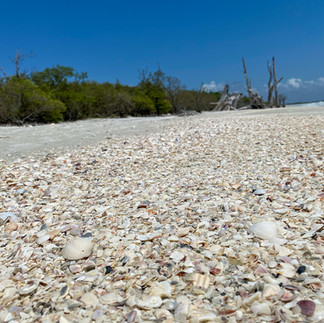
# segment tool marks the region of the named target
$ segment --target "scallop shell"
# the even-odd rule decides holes
[[[85,258],[90,256],[92,252],[94,245],[90,240],[83,238],[76,238],[72,240],[71,240],[64,248],[62,253],[64,258],[68,260],[76,260]]]
[[[209,276],[196,273],[192,275],[193,284],[196,288],[197,287],[201,288],[206,289],[209,287],[210,281],[211,281]]]

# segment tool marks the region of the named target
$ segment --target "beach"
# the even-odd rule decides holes
[[[94,144],[106,139],[114,137],[127,137],[135,135],[146,135],[162,131],[166,126],[171,125],[178,121],[182,117],[170,116],[164,117],[129,118],[119,119],[96,119],[37,126],[32,126],[28,125],[23,127],[15,126],[0,126],[0,159],[11,161],[20,158],[26,157],[31,153],[43,153],[60,150],[67,148]],[[270,116],[286,117],[287,116],[299,116],[324,115],[324,106],[288,106],[290,107],[276,109],[254,110],[214,112],[205,112],[188,118],[190,119],[229,118],[255,116],[259,116],[263,118]]]
[[[0,127],[0,190],[1,194],[0,215],[0,269],[2,277],[0,288],[0,321],[7,322],[225,322],[320,322],[324,320],[324,289],[323,285],[324,249],[323,213],[324,209],[324,107],[311,106],[274,109],[202,113],[194,116],[180,117],[173,116],[148,118],[100,119],[30,127]]]

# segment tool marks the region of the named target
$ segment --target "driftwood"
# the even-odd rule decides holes
[[[238,104],[242,96],[242,94],[238,93],[229,94],[229,88],[228,84],[226,84],[219,100],[217,103],[210,103],[212,104],[216,104],[216,107],[212,110],[215,111],[221,111],[236,110],[238,106]]]
[[[268,91],[268,105],[271,109],[273,107],[273,103],[275,103],[276,107],[280,107],[280,100],[278,95],[277,86],[282,80],[285,77],[282,77],[278,80],[277,81],[276,74],[275,63],[275,59],[273,56],[272,61],[272,67],[267,61],[268,73],[269,71]],[[273,97],[273,91],[275,95],[274,99]]]
[[[264,107],[263,101],[261,97],[255,92],[252,89],[251,82],[249,78],[248,77],[245,62],[243,57],[242,60],[243,64],[245,79],[246,79],[247,89],[250,101],[250,105],[252,109],[263,109]]]

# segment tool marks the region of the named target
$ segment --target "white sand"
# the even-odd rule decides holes
[[[283,117],[294,116],[324,115],[324,106],[289,106],[289,107],[277,109],[253,110],[218,112],[206,112],[196,116],[186,117],[177,117],[173,116],[163,117],[132,118],[122,119],[96,119],[48,125],[19,127],[15,126],[0,126],[0,159],[7,161],[12,161],[18,158],[25,158],[32,153],[46,153],[63,149],[67,147],[72,147],[83,146],[97,143],[107,138],[115,137],[125,137],[159,132],[166,126],[172,124],[181,118],[193,118],[197,119],[210,118],[235,118],[238,116],[251,116],[258,115],[262,117],[273,116],[278,115]]]

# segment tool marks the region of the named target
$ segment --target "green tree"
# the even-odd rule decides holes
[[[1,85],[0,92],[0,123],[10,123],[23,124],[27,122],[37,122],[42,123],[63,121],[63,113],[65,109],[65,105],[61,102],[52,98],[43,91],[36,85],[27,79],[19,78],[15,76],[9,78]]]

